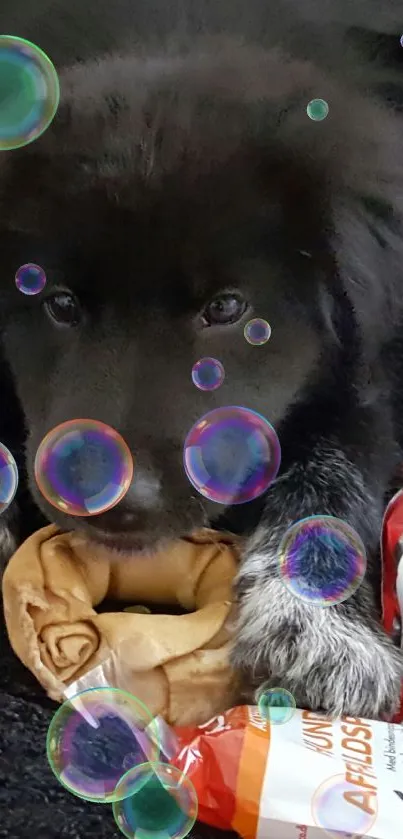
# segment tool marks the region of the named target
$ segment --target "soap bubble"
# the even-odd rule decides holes
[[[6,510],[14,499],[18,485],[18,472],[17,465],[13,456],[6,446],[0,443],[0,515]]]
[[[51,123],[56,113],[59,103],[60,94],[58,77],[55,68],[46,54],[36,45],[22,38],[3,34],[0,38],[0,151],[16,149],[29,144],[41,136]]]
[[[44,438],[38,448],[35,459],[35,476],[39,489],[47,501],[61,511],[76,516],[90,516],[104,512],[115,506],[124,496],[129,488],[133,477],[133,462],[129,448],[117,431],[102,422],[90,419],[78,419],[66,422],[53,428]]]
[[[45,286],[46,282],[46,275],[44,270],[38,265],[32,263],[28,263],[21,266],[17,271],[15,277],[16,285],[19,291],[26,295],[35,295],[41,292]]]
[[[268,341],[271,335],[271,328],[269,324],[266,320],[259,318],[254,318],[246,323],[244,330],[244,337],[251,345],[256,346],[262,345]]]
[[[212,501],[226,505],[240,504],[251,501],[264,493],[275,479],[280,466],[281,454],[280,446],[275,430],[263,416],[244,407],[230,406],[214,409],[198,420],[187,435],[184,446],[184,466],[187,477],[200,494]]]
[[[116,790],[120,798],[113,806],[114,817],[119,828],[128,839],[184,839],[191,830],[196,820],[198,811],[198,803],[196,791],[190,779],[174,766],[164,763],[153,763],[149,762],[129,770],[119,783]]]
[[[363,790],[355,784],[346,780],[346,773],[330,777],[319,786],[313,795],[312,804],[312,815],[316,826],[321,828],[327,836],[333,839],[358,839],[366,834],[372,828],[377,816],[377,800],[376,789],[371,790],[366,786],[365,792],[368,798],[368,806],[364,809],[357,805],[357,801],[362,802]],[[371,780],[367,777],[366,784],[372,784]],[[357,771],[357,775],[361,774]]]
[[[327,116],[329,112],[329,108],[328,104],[325,100],[321,99],[313,99],[308,103],[307,108],[307,113],[310,118],[315,121],[320,121],[324,120]]]
[[[289,721],[294,714],[296,707],[296,702],[292,694],[288,691],[280,687],[269,688],[264,685],[258,691],[256,696],[259,712],[262,718],[269,721],[273,725],[280,725]]]
[[[331,516],[322,516],[316,515],[298,521],[286,531],[279,549],[279,571],[283,581],[291,593],[312,605],[330,606],[348,599],[362,583],[366,570],[366,555],[364,546],[358,534],[345,522]]]
[[[196,362],[192,369],[192,380],[196,387],[204,391],[212,391],[217,389],[223,383],[225,375],[224,368],[220,361],[210,357],[205,357]]]
[[[158,760],[159,754],[158,740],[154,731],[154,720],[151,713],[141,701],[126,691],[110,687],[98,687],[83,691],[67,700],[56,712],[49,726],[46,744],[48,761],[59,782],[73,794],[86,800],[101,803],[114,802],[126,793],[124,787],[117,788],[118,783],[129,769],[149,761]],[[152,732],[152,736],[145,732],[147,728]]]

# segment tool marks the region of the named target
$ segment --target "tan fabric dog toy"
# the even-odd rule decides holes
[[[230,636],[231,588],[237,565],[236,538],[208,530],[200,531],[190,538],[178,540],[153,555],[125,557],[96,548],[77,534],[59,532],[55,526],[48,526],[31,536],[13,556],[6,569],[2,584],[6,623],[12,647],[23,663],[29,668],[53,699],[62,700],[65,687],[105,660],[114,651],[125,650],[125,686],[148,706],[153,714],[162,714],[172,725],[202,722],[232,704],[233,680],[228,659]],[[190,614],[174,615],[118,612],[97,614],[95,607],[106,598],[137,603],[174,604],[184,608]]]

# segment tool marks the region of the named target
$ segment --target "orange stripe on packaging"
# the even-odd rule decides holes
[[[257,714],[257,709],[251,706],[247,706],[249,721],[245,733],[238,772],[236,792],[236,808],[232,822],[232,828],[246,839],[254,839],[257,833],[258,826],[261,794],[268,761],[270,746],[270,725]]]

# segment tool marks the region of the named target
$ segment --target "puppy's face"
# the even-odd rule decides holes
[[[201,53],[174,60],[109,59],[102,63],[69,71],[63,80],[64,98],[57,121],[36,144],[2,158],[2,207],[6,207],[7,229],[2,234],[2,289],[5,350],[13,370],[28,425],[27,458],[32,490],[46,515],[64,528],[80,527],[107,544],[127,549],[148,547],[161,538],[190,531],[220,513],[217,505],[202,498],[188,481],[183,468],[183,444],[187,433],[198,418],[217,406],[242,405],[264,414],[278,429],[287,412],[316,374],[331,343],[332,296],[337,276],[330,236],[332,225],[332,175],[322,148],[330,137],[329,128],[308,122],[305,105],[315,94],[310,69],[302,80],[278,59],[239,48],[218,56]],[[39,493],[32,473],[37,445],[51,428],[73,418],[96,418],[118,430],[131,449],[135,467],[132,487],[117,508],[87,520],[58,513]],[[193,363],[206,355],[220,360],[225,370],[224,384],[214,392],[200,392],[191,381]],[[27,262],[39,263],[47,273],[47,288],[37,297],[22,296],[13,285],[16,268]],[[244,324],[253,317],[265,318],[273,328],[269,343],[253,348],[244,338]]]

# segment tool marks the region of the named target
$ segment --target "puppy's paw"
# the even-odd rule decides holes
[[[280,580],[271,579],[259,584],[255,583],[240,598],[239,622],[231,662],[247,688],[256,689],[264,683],[269,687],[283,687],[292,693],[298,707],[322,711],[332,716],[346,715],[373,718],[390,718],[399,708],[401,684],[403,676],[403,657],[401,651],[394,648],[389,639],[375,623],[370,626],[361,622],[359,613],[354,617],[354,608],[350,606],[349,616],[342,607],[314,607],[302,602],[289,593]]]

